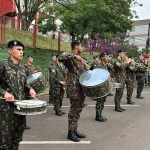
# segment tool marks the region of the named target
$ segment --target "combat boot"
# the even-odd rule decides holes
[[[86,135],[77,131],[75,131],[76,136],[80,138],[85,138],[86,136]]]
[[[104,122],[108,120],[102,116],[96,116],[95,119],[97,121]]]
[[[74,133],[76,132],[70,131],[68,133],[68,139],[75,142],[79,142],[80,140],[80,138]]]
[[[62,116],[63,115],[61,111],[56,111],[56,113],[54,113],[58,116]]]
[[[119,108],[115,108],[115,111],[119,112],[123,112],[123,110]]]
[[[135,102],[134,102],[130,100],[129,101],[128,99],[127,104],[129,104],[133,105]]]

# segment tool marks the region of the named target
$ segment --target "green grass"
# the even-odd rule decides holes
[[[6,31],[6,40],[7,42],[13,39],[16,39],[22,41],[25,45],[25,46],[29,47],[33,47],[33,42],[32,37],[33,39],[33,34],[30,32],[22,30],[18,30],[14,28],[7,28]],[[36,48],[51,50],[58,50],[58,41],[57,39],[45,38],[45,37],[41,35],[37,35],[36,42]],[[61,42],[60,45],[60,50],[63,51],[70,51],[71,49],[70,43],[66,42]]]
[[[71,48],[70,43],[65,42],[61,42],[61,51],[58,51],[57,49],[58,45],[58,41],[57,39],[45,38],[44,36],[38,35],[37,36],[37,41],[36,39],[37,47],[38,48],[32,48],[33,44],[32,43],[32,33],[27,31],[14,29],[15,28],[7,28],[6,33],[6,42],[16,39],[21,41],[24,43],[25,47],[25,57],[23,63],[26,63],[26,59],[28,55],[32,55],[34,59],[34,64],[35,66],[39,66],[43,69],[47,69],[48,67],[49,62],[51,61],[51,57],[53,53],[61,54],[64,51],[71,51]],[[0,61],[8,58],[9,56],[6,45],[0,45]],[[82,56],[86,58],[90,63],[91,64],[93,60],[93,56],[88,53],[84,52],[83,54],[82,52]],[[95,51],[94,54],[95,56]]]

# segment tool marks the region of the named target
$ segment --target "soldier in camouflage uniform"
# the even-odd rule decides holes
[[[129,60],[127,61],[123,58],[125,58],[125,52],[123,50],[119,50],[118,53],[118,60],[117,58],[114,62],[114,67],[115,75],[114,73],[115,80],[116,82],[121,84],[121,88],[116,88],[115,97],[114,96],[115,107],[115,111],[120,112],[121,112],[125,111],[126,110],[120,107],[121,97],[122,99],[125,83],[125,71],[127,70],[125,70],[127,66],[128,66],[131,61],[131,59],[127,59]]]
[[[0,97],[4,97],[5,100],[1,99],[0,100],[0,150],[18,150],[19,144],[22,139],[23,134],[26,122],[26,116],[15,114],[14,113],[14,109],[16,109],[16,107],[14,104],[14,100],[24,100],[26,99],[25,90],[28,90],[31,96],[31,97],[35,97],[36,95],[35,91],[28,85],[26,83],[28,72],[24,65],[21,64],[23,58],[23,54],[24,46],[21,42],[16,40],[13,40],[8,42],[8,52],[11,56],[7,60],[0,62]]]
[[[126,72],[126,80],[125,80],[127,92],[127,104],[133,104],[136,103],[131,100],[131,99],[133,92],[134,85],[135,79],[137,68],[136,64],[133,57],[131,57],[131,63],[130,63],[128,67],[127,65]]]
[[[96,115],[95,120],[102,122],[108,121],[106,120],[108,119],[102,116],[102,112],[104,108],[104,104],[106,100],[106,97],[108,96],[103,96],[105,97],[97,98],[96,99],[97,103],[96,101],[96,108],[95,106],[96,111]],[[102,62],[98,63],[97,66],[94,64],[92,69],[96,68],[100,68],[108,70],[108,64],[107,65],[108,59],[108,55],[105,53],[101,53],[100,56],[101,61]],[[99,62],[98,59],[99,58],[95,58],[98,60],[96,61]],[[113,69],[113,67],[111,68],[109,65],[109,69],[110,68]]]
[[[35,70],[35,66],[33,64],[33,56],[29,55],[27,57],[27,63],[25,64],[25,68],[26,67],[28,71],[28,75],[29,75],[33,74]],[[26,94],[26,99],[29,99],[27,100],[31,99],[30,95],[29,94],[27,91],[28,94]],[[30,129],[30,128],[26,123],[25,129]],[[27,121],[26,122],[27,124]]]
[[[105,97],[97,98],[96,99],[97,103],[96,101],[96,108],[95,106],[96,111],[96,115],[95,120],[98,121],[103,122],[107,121],[107,118],[106,118],[102,116],[102,112],[104,108],[104,102],[106,101],[106,97],[108,96],[103,96]],[[99,63],[97,63],[97,65],[95,63],[92,65],[92,69],[96,68],[100,68],[108,70],[107,64],[108,60],[108,57],[106,53],[101,53],[100,56],[101,62]],[[97,61],[98,62],[98,58],[97,59],[96,57]]]
[[[24,65],[30,70],[28,71],[32,73],[30,74],[34,73],[35,69],[35,66],[33,64],[33,57],[29,55],[27,57],[27,63]]]
[[[80,140],[80,138],[85,138],[86,136],[85,134],[78,132],[77,128],[78,126],[77,124],[80,117],[80,114],[82,110],[85,99],[84,93],[82,92],[82,88],[79,82],[79,78],[82,73],[86,71],[85,65],[82,63],[82,59],[79,55],[82,51],[82,46],[80,42],[78,41],[73,41],[71,45],[72,49],[72,52],[66,52],[59,56],[59,61],[63,62],[63,63],[68,69],[67,89],[67,93],[68,92],[71,105],[70,110],[68,116],[68,139],[73,140],[71,141],[79,142]]]
[[[51,71],[50,78],[51,88],[52,94],[51,92],[54,102],[54,109],[56,113],[56,115],[61,116],[64,114],[66,114],[60,110],[62,106],[62,101],[64,94],[64,88],[63,88],[65,84],[65,69],[58,60],[57,58],[57,61],[53,63],[55,63],[55,65],[53,65],[51,69],[52,69]],[[58,55],[56,56],[58,57]]]
[[[145,79],[145,75],[147,68],[146,64],[144,62],[144,58],[142,54],[139,54],[138,56],[138,60],[136,62],[138,65],[138,69],[136,73],[137,87],[137,98],[142,99],[145,97],[141,96],[142,91],[143,91]]]
[[[51,75],[52,67],[56,65],[56,63],[57,57],[56,59],[56,54],[52,54],[52,61],[50,62],[48,67],[49,71],[49,78]],[[49,79],[49,88],[50,86],[49,91],[49,103],[52,104],[54,103],[54,100],[52,96],[52,88],[51,90],[52,84],[50,78]]]

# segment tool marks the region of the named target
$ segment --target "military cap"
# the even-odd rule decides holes
[[[54,56],[56,56],[56,54],[52,54],[52,58]]]
[[[7,47],[10,48],[14,47],[15,46],[22,46],[24,50],[25,47],[23,43],[17,40],[11,40],[10,42],[9,40]]]
[[[95,56],[92,58],[95,59],[99,57]]]
[[[118,50],[118,53],[125,52],[124,50]]]
[[[133,56],[129,56],[128,58],[133,58],[131,59],[135,58]]]
[[[29,55],[28,54],[27,58],[31,58],[29,57],[33,58],[33,56]]]
[[[59,54],[56,54],[56,57],[59,57]]]
[[[104,57],[104,56],[108,54],[104,52],[100,54],[100,58]]]

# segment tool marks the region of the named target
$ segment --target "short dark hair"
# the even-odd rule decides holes
[[[72,41],[71,45],[72,51],[74,49],[76,45],[77,45],[77,46],[81,44],[81,42],[76,40],[75,40],[73,41]]]

